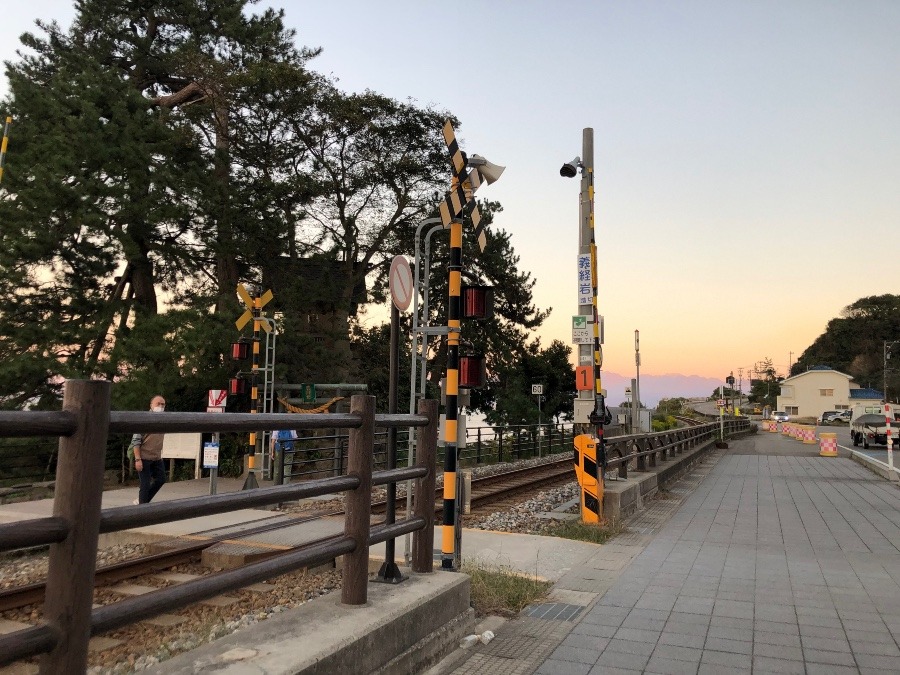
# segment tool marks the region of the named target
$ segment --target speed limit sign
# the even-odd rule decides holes
[[[542,395],[543,393],[543,385],[539,384],[533,384],[532,387],[532,394],[535,395]]]

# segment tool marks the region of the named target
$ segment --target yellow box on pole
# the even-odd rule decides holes
[[[603,489],[603,477],[597,462],[597,449],[598,439],[590,434],[582,434],[574,437],[574,443],[577,460],[576,465],[576,473],[581,489],[581,506],[582,522],[587,523],[599,523],[602,517]]]

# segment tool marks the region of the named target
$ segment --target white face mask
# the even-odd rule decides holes
[[[162,412],[166,409],[164,405],[158,405],[153,407],[152,406],[152,411],[155,412]]]

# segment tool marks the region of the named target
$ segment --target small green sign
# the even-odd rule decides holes
[[[573,330],[582,330],[587,328],[588,321],[589,317],[576,315],[577,316],[572,316],[572,326]]]
[[[302,383],[301,388],[300,397],[302,402],[306,404],[314,404],[316,401],[316,387],[314,383]]]

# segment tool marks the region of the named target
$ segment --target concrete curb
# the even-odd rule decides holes
[[[411,672],[422,672],[454,650],[461,636],[471,631],[474,620],[470,605],[470,579],[464,574],[438,572],[430,574],[415,574],[399,585],[371,584],[368,590],[369,602],[363,606],[346,606],[339,603],[339,592],[320,597],[301,606],[161,663],[145,672],[153,675],[172,674],[216,673],[222,675],[243,675],[247,673],[323,675],[337,673],[370,673],[392,665]],[[440,639],[428,640],[433,635]]]
[[[896,465],[892,474],[887,464],[865,454],[844,446],[837,446],[848,451],[850,455],[850,459],[862,465],[883,478],[895,483],[900,482],[900,470]]]

